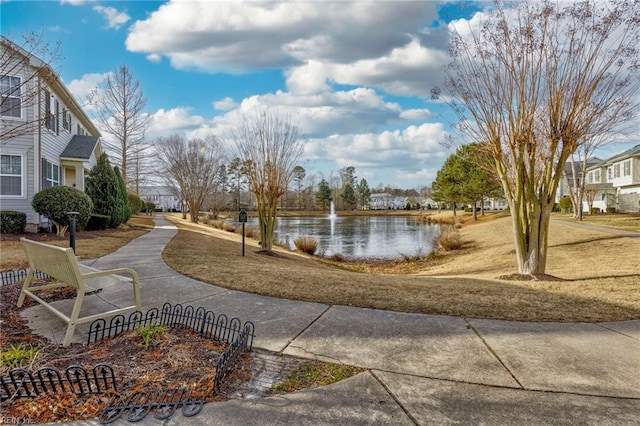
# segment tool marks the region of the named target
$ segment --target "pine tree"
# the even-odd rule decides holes
[[[316,199],[321,206],[323,210],[327,208],[328,204],[332,201],[331,189],[328,182],[323,178],[319,184],[318,191],[316,194]]]
[[[89,196],[93,202],[94,208],[94,213],[109,216],[109,227],[115,228],[124,222],[128,221],[131,215],[131,211],[128,205],[128,199],[124,181],[117,167],[113,169],[105,152],[98,157],[96,165],[92,168],[87,178],[85,191]]]

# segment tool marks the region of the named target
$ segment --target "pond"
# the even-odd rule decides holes
[[[415,216],[357,216],[339,217],[334,218],[324,217],[279,217],[276,224],[275,239],[295,249],[294,240],[301,236],[308,236],[318,240],[318,254],[328,256],[338,253],[348,257],[357,258],[396,258],[404,256],[426,255],[433,249],[433,241],[439,230],[439,225],[429,225],[419,222]],[[257,226],[257,219],[253,218],[247,223],[251,226]]]

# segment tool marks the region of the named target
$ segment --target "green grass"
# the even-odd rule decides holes
[[[138,329],[137,332],[139,336],[143,339],[145,350],[148,349],[149,345],[155,341],[157,337],[163,334],[167,329],[167,327],[163,325],[159,325],[154,322]]]
[[[22,344],[12,345],[7,349],[0,351],[0,365],[2,371],[7,371],[14,368],[24,367],[32,363],[38,352],[39,348]]]
[[[277,392],[291,392],[301,389],[328,385],[346,379],[365,370],[363,369],[346,365],[329,363],[316,361],[311,361],[305,363],[291,372],[287,380],[275,384],[273,390]]]

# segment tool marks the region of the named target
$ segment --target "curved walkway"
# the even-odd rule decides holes
[[[177,232],[176,227],[158,215],[154,229],[111,254],[89,263],[98,268],[126,266],[135,268],[140,276],[143,308],[160,307],[166,302],[188,304],[252,321],[256,324],[255,347],[284,354],[344,363],[368,368],[367,372],[326,387],[273,397],[207,404],[199,415],[187,419],[178,412],[165,423],[148,417],[142,424],[212,425],[386,424],[390,425],[433,424],[588,424],[640,425],[640,320],[594,324],[580,323],[528,323],[403,313],[286,300],[229,290],[181,276],[162,261],[162,250]],[[24,311],[32,329],[57,341],[64,336],[65,327],[39,305]],[[106,288],[85,300],[87,310],[121,303],[123,289]],[[74,338],[83,341],[87,329],[79,326]],[[76,424],[98,424],[95,420]]]

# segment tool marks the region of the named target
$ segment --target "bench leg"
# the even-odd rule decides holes
[[[22,307],[26,294],[23,290],[27,290],[30,288],[30,284],[34,276],[33,271],[31,268],[29,268],[27,276],[24,283],[23,284],[22,289],[17,302],[17,307]]]
[[[73,336],[82,305],[84,296],[83,292],[78,291],[71,316],[68,325],[63,344],[64,348],[69,345]]]

